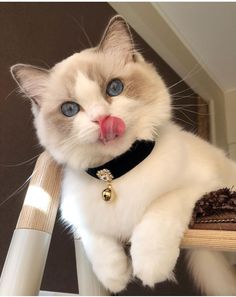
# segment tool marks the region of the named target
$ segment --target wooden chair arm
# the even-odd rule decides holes
[[[48,153],[44,152],[38,159],[26,195],[20,215],[11,242],[0,279],[0,295],[38,295],[44,270],[56,216],[59,204],[60,194],[60,184],[62,170],[50,156]]]
[[[181,247],[184,248],[207,248],[217,250],[219,251],[236,252],[236,231],[230,231],[210,230],[209,230],[188,229],[185,234],[183,240],[182,238]]]
[[[46,232],[51,234],[53,229],[59,205],[62,172],[62,168],[57,164],[47,152],[43,152],[38,159],[34,170],[32,176],[23,205],[17,224],[16,229],[30,229],[42,231]]]

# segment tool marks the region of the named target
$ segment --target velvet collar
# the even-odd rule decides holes
[[[98,179],[97,175],[97,171],[104,169],[108,169],[111,173],[113,175],[114,179],[119,177],[131,170],[145,159],[152,151],[155,145],[155,141],[150,141],[138,140],[133,143],[133,145],[126,152],[119,156],[106,163],[101,166],[93,168],[88,168],[86,171],[88,174]]]

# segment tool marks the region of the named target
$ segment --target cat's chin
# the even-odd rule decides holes
[[[76,170],[87,170],[85,169],[101,166],[106,163],[117,157],[127,151],[132,145],[135,139],[123,139],[123,137],[118,137],[114,139],[106,142],[99,140],[92,145],[88,146],[82,150],[78,153],[72,154],[66,161],[67,166]]]
[[[116,137],[116,138],[109,140],[100,139],[96,142],[99,144],[103,146],[112,146],[117,144],[117,143],[120,139],[120,137]]]

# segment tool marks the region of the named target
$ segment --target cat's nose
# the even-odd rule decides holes
[[[110,114],[106,114],[106,115],[99,116],[94,118],[92,121],[98,124],[99,124],[105,120],[106,118],[110,116]]]
[[[100,118],[105,118],[109,116],[109,113],[107,111],[103,106],[99,105],[95,105],[91,107],[90,108],[88,111],[88,115],[90,119],[93,122],[97,122],[97,123],[102,119]]]

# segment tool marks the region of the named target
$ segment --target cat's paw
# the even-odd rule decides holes
[[[166,248],[163,250],[150,250],[149,246],[138,247],[131,249],[131,255],[133,263],[133,272],[134,276],[139,278],[145,286],[154,287],[155,284],[168,280],[175,281],[173,270],[175,266],[177,259],[179,255],[179,248]]]
[[[99,264],[98,262],[93,264],[93,269],[98,278],[104,286],[105,288],[114,293],[120,292],[120,291],[124,290],[129,282],[132,275],[132,268],[129,261],[125,254],[118,254],[114,253],[114,255],[110,255],[105,259],[100,259]]]

